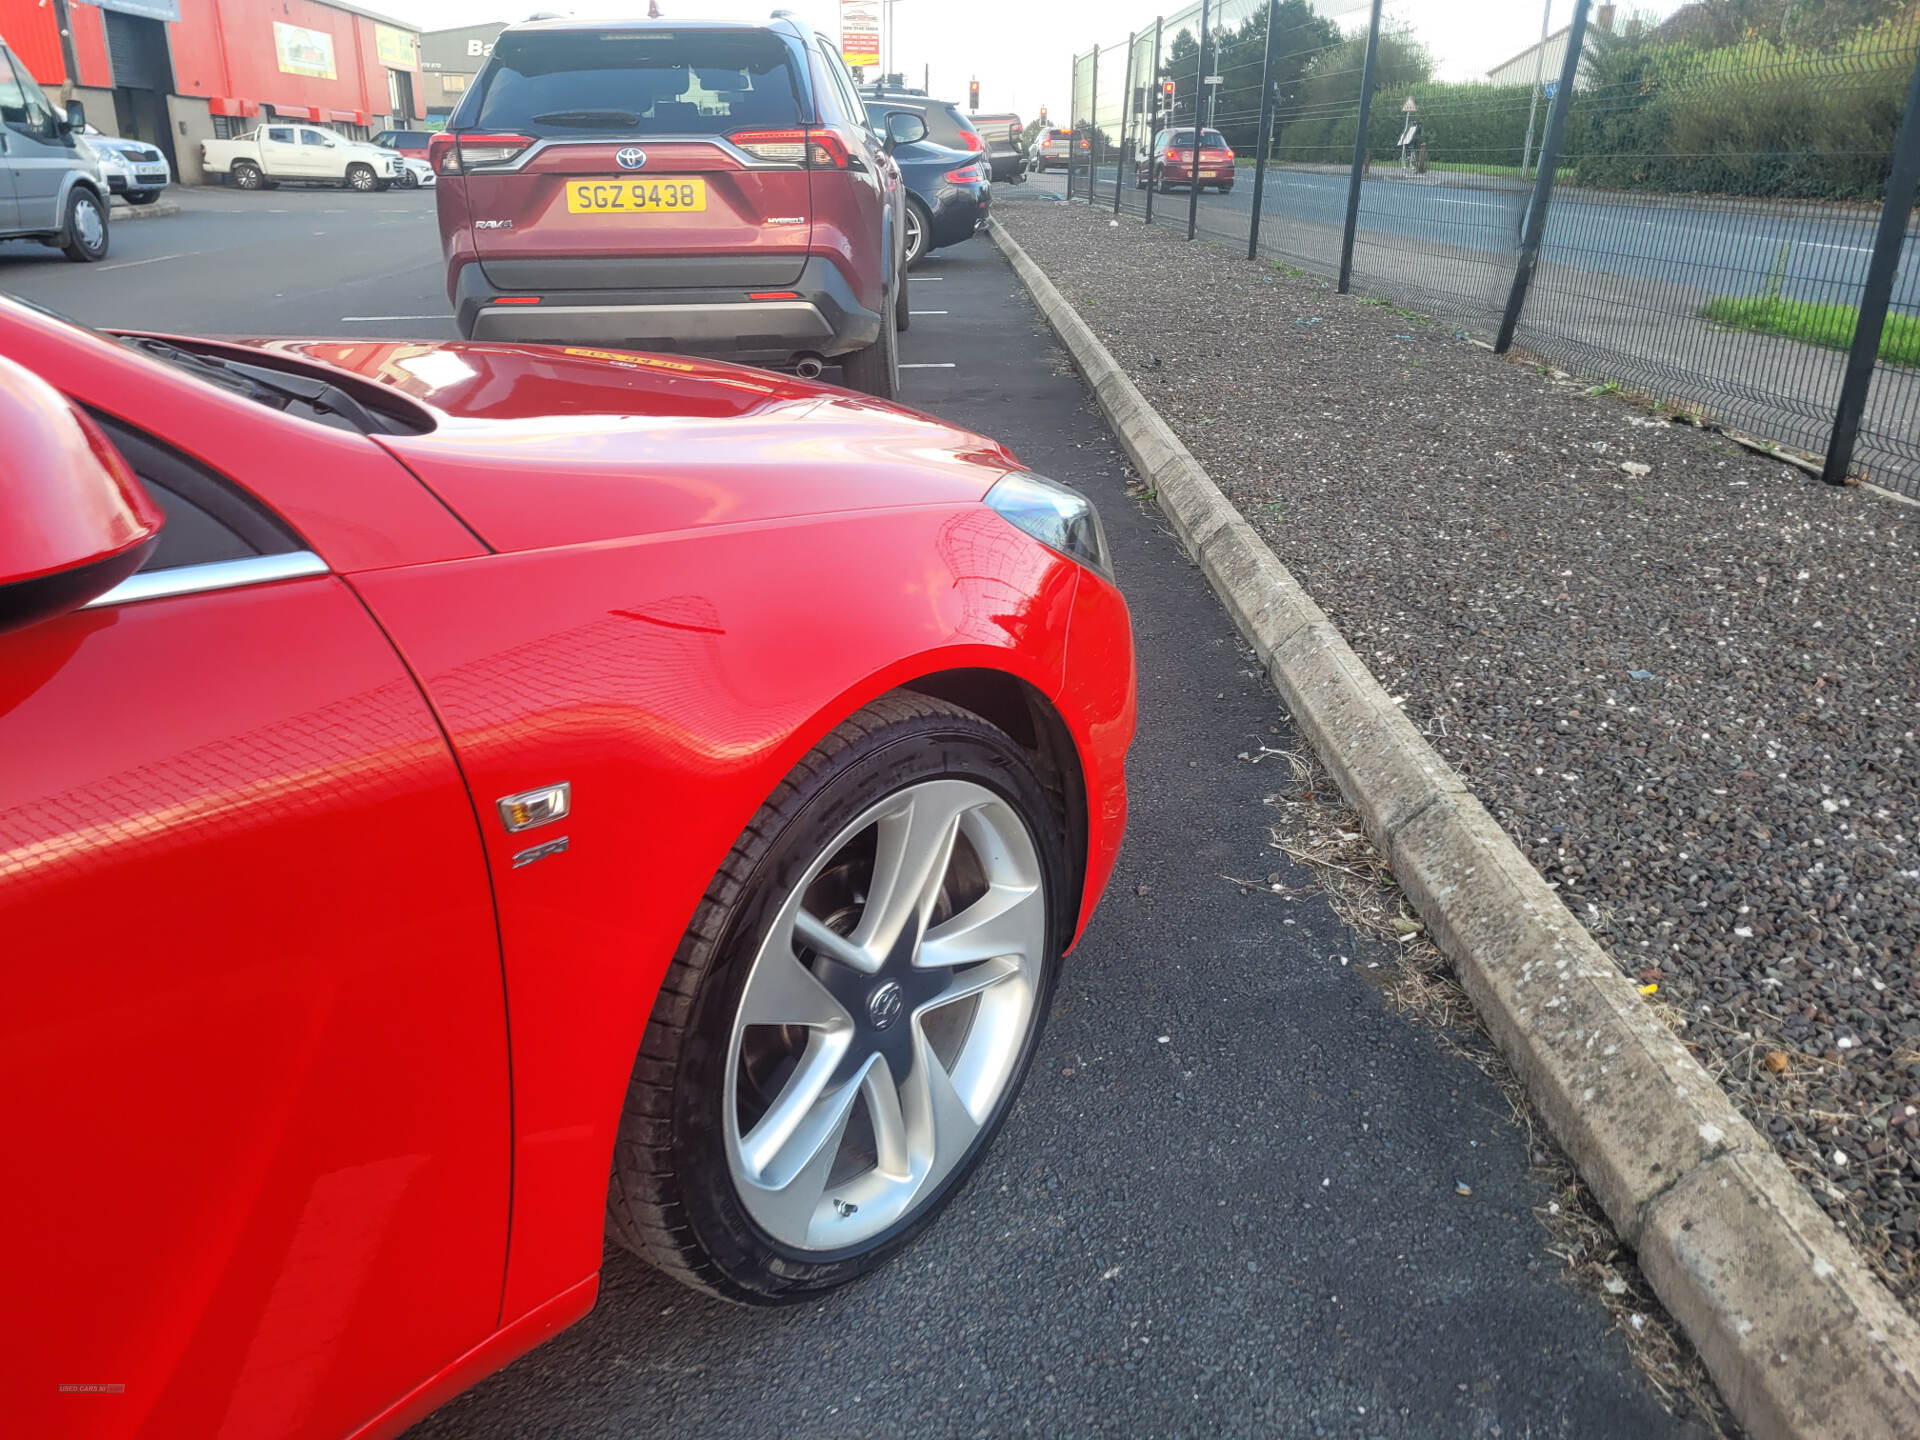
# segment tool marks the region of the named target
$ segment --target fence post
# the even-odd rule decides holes
[[[1073,152],[1079,132],[1079,116],[1077,110],[1078,73],[1082,57],[1074,56],[1071,68],[1069,102],[1069,122],[1068,161],[1066,183],[1066,198],[1069,202],[1073,198],[1074,160]]]
[[[1905,112],[1894,143],[1894,152],[1881,216],[1862,293],[1856,327],[1847,360],[1822,476],[1829,484],[1844,484],[1847,478],[1878,353],[1884,322],[1920,175],[1920,66],[1918,62],[1909,87]]]
[[[1495,344],[1496,353],[1505,354],[1511,347],[1542,242],[1566,121],[1583,48],[1590,0],[1575,0],[1562,70],[1542,141],[1533,195],[1526,218],[1513,280]]]
[[[1274,106],[1274,99],[1271,72],[1275,47],[1275,32],[1278,15],[1278,0],[1268,0],[1266,41],[1262,77],[1262,97],[1257,140],[1256,167],[1251,205],[1251,214],[1247,257],[1250,261],[1256,258],[1261,217],[1265,174]]]
[[[1347,293],[1350,287],[1352,258],[1363,175],[1368,155],[1370,112],[1381,24],[1381,0],[1373,0],[1362,74],[1357,130],[1347,199],[1337,288],[1339,293]]]
[[[1190,172],[1187,236],[1188,241],[1194,240],[1197,226],[1197,211],[1199,190],[1198,175],[1202,121],[1201,110],[1201,98],[1205,89],[1206,57],[1208,33],[1209,0],[1201,0],[1199,42],[1196,57],[1193,127],[1193,144]]]
[[[1153,70],[1149,80],[1148,131],[1148,145],[1151,150],[1159,127],[1157,121],[1159,111],[1161,46],[1163,18],[1157,16],[1155,22]],[[1156,188],[1151,177],[1151,157],[1149,157],[1149,174],[1144,223],[1151,225]]]
[[[1090,55],[1091,65],[1088,123],[1087,199],[1090,205],[1096,199],[1094,180],[1099,157],[1098,146],[1097,99],[1099,47],[1097,41]]]
[[[1121,209],[1121,182],[1126,153],[1127,125],[1132,106],[1135,63],[1134,52],[1136,33],[1130,31],[1127,42],[1127,64],[1122,93],[1122,107],[1119,131],[1119,143],[1115,167],[1115,187],[1113,213],[1117,216]]]

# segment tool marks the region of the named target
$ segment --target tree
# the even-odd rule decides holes
[[[1295,161],[1335,162],[1349,158],[1354,140],[1367,37],[1364,29],[1313,55],[1295,89],[1295,99],[1284,111],[1275,150]],[[1376,56],[1373,110],[1376,121],[1387,105],[1395,110],[1407,95],[1430,78],[1433,66],[1429,53],[1407,30],[1382,30]]]

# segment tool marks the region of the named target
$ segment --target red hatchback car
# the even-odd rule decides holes
[[[0,925],[8,939],[0,1075],[8,1121],[0,1212],[12,1309],[0,1389],[8,1433],[24,1436],[388,1436],[593,1306],[606,1232],[685,1283],[740,1302],[800,1302],[880,1264],[928,1224],[982,1156],[1032,1059],[1062,959],[1088,920],[1121,844],[1135,688],[1129,622],[1092,506],[983,438],[847,392],[730,365],[598,350],[356,341],[228,342],[96,334],[3,299],[0,308]]]
[[[815,374],[837,360],[849,386],[889,399],[897,393],[897,331],[907,325],[907,282],[901,254],[904,197],[884,139],[875,134],[833,42],[784,17],[763,23],[538,21],[506,28],[432,152],[449,296],[464,338],[619,346],[718,355]]]
[[[1196,158],[1193,127],[1158,132],[1146,157],[1136,164],[1136,187],[1165,190],[1177,185],[1191,186],[1197,183],[1202,190],[1212,185],[1225,194],[1232,190],[1236,174],[1235,153],[1218,130],[1210,128],[1201,129],[1199,151]]]

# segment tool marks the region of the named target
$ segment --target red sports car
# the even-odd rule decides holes
[[[928,1224],[982,1155],[1031,1061],[1060,965],[1099,897],[1121,839],[1135,687],[1129,623],[1092,506],[981,438],[853,393],[731,366],[582,348],[108,337],[0,299],[0,905],[8,1000],[0,1015],[7,1317],[0,1406],[12,1435],[275,1437],[391,1434],[591,1308],[607,1232],[685,1283],[740,1302],[802,1301],[880,1264]]]

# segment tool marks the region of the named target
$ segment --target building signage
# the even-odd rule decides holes
[[[843,58],[849,67],[877,66],[880,62],[880,6],[872,0],[841,0],[841,45]]]
[[[75,4],[95,4],[98,8],[169,23],[178,23],[181,17],[178,0],[75,0]]]
[[[328,33],[274,21],[273,28],[278,66],[280,72],[332,80],[336,78],[332,35]]]
[[[377,24],[375,30],[377,56],[383,66],[396,69],[413,69],[418,61],[417,38],[413,33]]]

